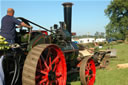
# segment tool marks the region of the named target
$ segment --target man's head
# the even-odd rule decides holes
[[[12,8],[8,8],[7,13],[7,15],[12,16],[14,15],[14,9]]]

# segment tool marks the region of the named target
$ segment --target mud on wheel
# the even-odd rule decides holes
[[[58,47],[55,45],[47,45],[49,44],[45,45],[45,44],[43,45],[39,45],[34,47],[29,53],[25,62],[23,73],[23,78],[22,76],[23,84],[24,85],[66,85],[67,73],[66,63],[65,58],[62,52],[59,47]]]
[[[82,85],[94,85],[96,72],[95,64],[92,58],[88,57],[86,57],[81,61],[80,70],[80,78]]]

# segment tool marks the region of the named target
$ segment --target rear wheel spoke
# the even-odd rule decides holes
[[[39,60],[39,65],[40,69],[42,69],[41,60],[40,58]]]
[[[56,56],[54,60],[53,59],[52,64],[54,64],[59,58],[59,56]]]
[[[48,73],[42,70],[39,72],[46,75],[48,75]]]
[[[46,61],[48,61],[48,58],[51,52],[49,51],[52,49],[48,48],[48,52],[46,57]]]
[[[55,66],[53,68],[53,72],[55,72],[57,68],[57,67],[56,63]]]
[[[49,68],[47,63],[44,59],[42,55],[41,54],[42,61],[43,59],[44,64],[47,69],[48,71],[49,69]]]
[[[42,74],[48,75],[49,74],[45,71],[38,69],[37,68],[37,72],[41,73]]]
[[[43,78],[41,79],[47,79],[48,81],[48,76],[46,75],[41,77]]]
[[[49,85],[49,81],[48,82],[47,80],[46,85]]]
[[[44,79],[40,81],[40,84],[42,84],[46,82],[47,80],[48,79]]]
[[[49,57],[49,65],[50,71],[52,68],[52,66],[51,57]]]

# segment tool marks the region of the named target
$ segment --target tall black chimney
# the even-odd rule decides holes
[[[66,25],[66,28],[69,32],[71,35],[71,26],[72,12],[72,7],[73,3],[68,2],[66,3],[61,4],[64,6],[64,21]]]

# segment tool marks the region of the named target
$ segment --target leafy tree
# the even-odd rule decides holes
[[[99,34],[101,33],[97,32],[96,32],[94,36],[96,37],[94,38],[99,38]]]
[[[105,34],[104,32],[97,32],[94,34],[95,38],[104,38]]]
[[[101,38],[105,38],[105,33],[103,32],[101,32],[100,36]]]
[[[109,38],[113,37],[117,39],[121,38],[119,39],[125,39],[127,34],[128,28],[128,0],[112,0],[110,4],[110,6],[109,4],[106,10],[105,8],[105,14],[109,17],[110,21],[106,27],[106,37]]]

